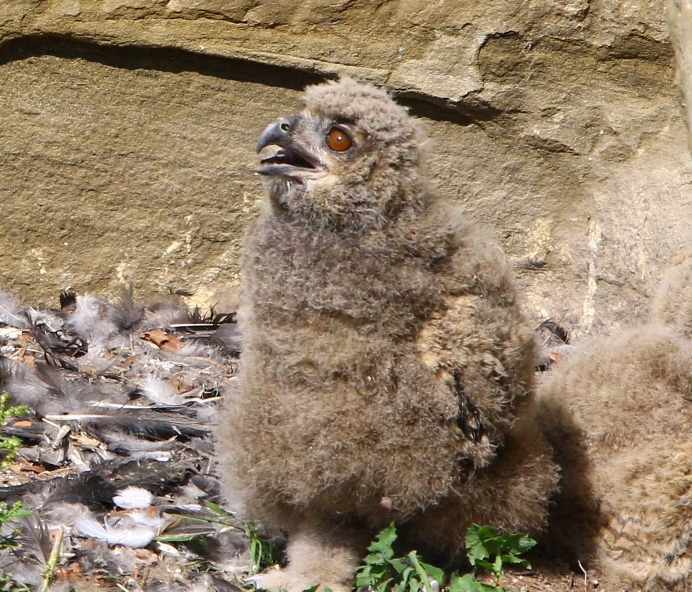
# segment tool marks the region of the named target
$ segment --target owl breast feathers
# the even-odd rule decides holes
[[[227,485],[248,517],[289,530],[289,567],[264,585],[293,589],[318,583],[342,590],[372,530],[394,521],[417,546],[454,554],[462,548],[465,530],[473,520],[511,530],[536,531],[544,525],[547,500],[558,479],[549,448],[533,424],[532,381],[536,356],[534,337],[520,314],[505,258],[497,246],[463,219],[457,207],[433,196],[426,186],[423,162],[425,137],[418,123],[382,90],[346,79],[306,89],[300,114],[277,120],[262,132],[257,148],[263,155],[259,171],[267,178],[268,199],[245,240],[242,267],[242,302],[239,318],[244,334],[238,389],[226,411],[220,436]]]

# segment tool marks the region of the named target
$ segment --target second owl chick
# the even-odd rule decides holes
[[[692,275],[692,257],[673,267],[665,277],[654,303],[654,318],[650,323],[617,336],[584,342],[569,360],[550,371],[539,391],[541,403],[540,420],[562,466],[561,494],[554,511],[553,546],[567,546],[569,552],[584,561],[590,558],[603,571],[648,592],[676,590],[681,592],[692,588],[692,379],[692,342],[688,339],[692,308],[687,279]]]
[[[458,207],[434,197],[426,186],[423,157],[426,140],[417,122],[382,90],[344,79],[307,89],[300,113],[273,122],[261,135],[257,150],[271,150],[258,169],[267,177],[268,199],[245,241],[242,265],[242,303],[238,316],[244,335],[238,390],[223,419],[219,445],[230,491],[243,506],[246,517],[289,530],[288,569],[270,574],[262,585],[298,591],[319,583],[339,591],[350,589],[353,570],[373,532],[394,521],[415,544],[452,555],[463,549],[465,531],[472,522],[489,523],[506,530],[538,531],[545,523],[547,500],[558,479],[549,449],[534,423],[532,394],[537,345],[519,310],[506,261],[498,246],[464,220]]]

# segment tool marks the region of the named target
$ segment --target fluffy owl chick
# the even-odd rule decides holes
[[[466,527],[473,521],[493,524],[503,529],[536,531],[544,525],[546,500],[557,479],[545,439],[535,430],[531,392],[536,350],[533,337],[518,309],[506,262],[499,248],[465,222],[456,208],[430,195],[421,167],[425,138],[417,123],[382,90],[344,79],[306,89],[301,113],[272,122],[261,135],[257,150],[271,153],[262,159],[259,172],[267,177],[268,201],[245,239],[242,266],[242,304],[238,314],[244,337],[238,388],[221,423],[220,449],[233,498],[239,499],[247,517],[288,530],[288,569],[268,575],[262,586],[300,591],[318,582],[339,591],[350,589],[352,571],[373,531],[394,521],[419,545],[453,554],[461,548]]]
[[[692,281],[692,249],[682,251],[676,256],[669,267],[663,275],[660,286],[654,298],[652,306],[652,316],[655,321],[671,327],[686,337],[692,338],[692,299],[689,292]]]
[[[616,336],[586,341],[569,360],[551,370],[540,388],[540,420],[561,464],[563,480],[551,530],[555,547],[567,543],[567,551],[583,561],[589,558],[604,572],[646,591],[685,590],[692,588],[692,439],[692,342],[684,336],[689,330],[690,297],[688,280],[692,271],[692,260],[688,260],[668,273],[655,300],[655,319],[651,323]],[[673,322],[675,327],[666,326],[663,322]]]

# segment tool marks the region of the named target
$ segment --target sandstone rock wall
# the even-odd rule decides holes
[[[664,0],[436,0],[307,0],[16,0],[0,3],[0,191],[4,214],[0,220],[0,283],[33,301],[54,302],[58,291],[68,284],[80,290],[113,291],[121,281],[132,281],[140,291],[192,292],[202,301],[230,299],[237,282],[238,241],[262,194],[252,149],[258,132],[276,116],[291,112],[303,85],[343,73],[387,86],[424,121],[434,144],[430,165],[438,190],[463,202],[471,218],[492,226],[515,264],[527,309],[534,317],[552,316],[580,332],[611,332],[647,312],[654,287],[666,263],[692,240],[692,161],[687,150],[684,117],[675,83],[675,58],[666,23]],[[683,10],[679,0],[671,0],[670,15]]]

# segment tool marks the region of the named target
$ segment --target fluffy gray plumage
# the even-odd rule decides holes
[[[692,274],[692,258],[687,258],[669,270],[654,301],[654,316],[649,323],[615,336],[583,342],[573,357],[551,370],[540,388],[540,421],[554,447],[564,475],[551,529],[553,547],[565,547],[575,557],[600,568],[605,575],[616,576],[640,591],[655,592],[667,590],[686,591],[692,587],[692,443],[688,440],[692,427],[692,343],[690,339],[692,302],[688,281]]]
[[[416,545],[454,555],[462,548],[465,530],[473,520],[510,530],[537,531],[544,526],[547,499],[557,480],[549,449],[534,424],[531,392],[536,351],[534,339],[519,311],[506,260],[498,247],[462,217],[459,208],[434,197],[427,187],[422,160],[426,139],[418,124],[382,90],[345,80],[307,88],[300,114],[277,120],[263,132],[257,150],[280,149],[262,160],[260,172],[267,177],[268,200],[245,240],[242,267],[243,296],[238,318],[244,337],[238,389],[223,419],[219,446],[231,496],[243,506],[247,517],[289,529],[288,569],[271,573],[261,584],[271,589],[302,590],[318,582],[339,591],[350,589],[351,572],[373,531],[393,521]]]

